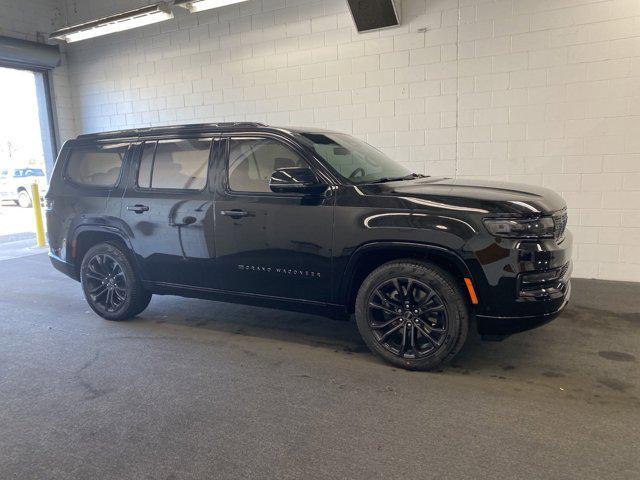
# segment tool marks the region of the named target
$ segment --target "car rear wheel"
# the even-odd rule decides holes
[[[431,370],[452,359],[462,347],[467,337],[469,326],[469,316],[466,301],[455,280],[446,272],[432,265],[411,260],[386,263],[371,273],[362,284],[356,300],[356,320],[358,328],[365,342],[372,351],[394,365],[411,370]]]
[[[130,319],[143,311],[148,305],[152,297],[151,293],[144,289],[127,256],[118,246],[108,243],[102,243],[89,249],[83,259],[80,274],[83,291],[86,299],[90,306],[97,314],[106,319],[117,321]]]
[[[18,202],[17,200],[18,205],[22,208],[28,208],[32,207],[32,203],[31,198],[29,194],[26,190],[20,190],[18,194]]]

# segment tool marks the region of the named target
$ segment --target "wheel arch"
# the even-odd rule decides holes
[[[358,289],[366,277],[374,270],[380,266],[391,261],[405,259],[412,259],[432,264],[452,274],[461,289],[465,294],[465,298],[471,307],[472,302],[464,278],[472,279],[472,274],[463,259],[456,253],[444,247],[433,245],[408,242],[374,242],[359,247],[351,256],[344,272],[338,293],[340,302],[345,305],[348,312],[353,314]]]
[[[80,267],[84,256],[91,247],[100,243],[112,243],[120,246],[131,262],[135,270],[139,271],[131,243],[125,234],[117,228],[103,225],[84,225],[79,227],[74,232],[68,251],[68,256],[67,260],[74,265],[77,278],[79,278]]]

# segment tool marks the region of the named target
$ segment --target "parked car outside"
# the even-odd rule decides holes
[[[9,168],[0,170],[0,200],[7,201],[12,201],[23,208],[28,208],[32,206],[31,184],[38,183],[40,194],[43,198],[46,193],[48,187],[45,172],[40,168],[24,167],[22,168]]]
[[[342,319],[354,318],[368,348],[392,364],[409,369],[432,369],[453,358],[464,344],[473,321],[483,338],[495,339],[541,325],[559,315],[569,300],[572,238],[567,229],[566,204],[558,194],[540,187],[494,182],[431,177],[411,171],[369,145],[348,135],[316,129],[274,128],[250,122],[153,128],[81,136],[65,144],[57,160],[46,201],[50,256],[53,266],[81,283],[87,302],[98,315],[110,320],[126,320],[145,310],[153,294],[186,296],[307,312]]]

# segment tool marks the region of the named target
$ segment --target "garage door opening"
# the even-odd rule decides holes
[[[0,236],[29,232],[33,232],[33,213],[29,210],[32,204],[30,184],[37,183],[43,195],[47,188],[47,174],[53,163],[54,149],[51,129],[49,100],[46,74],[42,72],[12,68],[0,67],[0,142]]]

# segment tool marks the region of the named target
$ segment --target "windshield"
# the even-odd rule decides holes
[[[406,178],[414,178],[412,172],[407,168],[391,159],[384,154],[367,143],[345,134],[328,133],[301,133],[296,135],[304,144],[310,147],[338,173],[343,177],[353,183],[359,184],[402,179]]]
[[[25,169],[16,169],[14,172],[14,177],[17,178],[36,176],[44,176],[44,173],[42,169],[34,168],[29,168]]]

